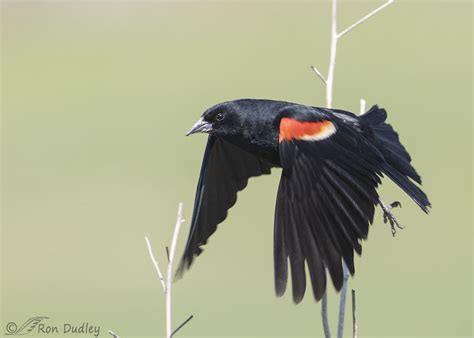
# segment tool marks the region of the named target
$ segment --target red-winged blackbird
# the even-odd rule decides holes
[[[426,214],[431,205],[426,195],[414,182],[421,184],[421,178],[411,164],[411,159],[392,127],[385,122],[387,115],[385,110],[374,105],[366,114],[358,116],[343,110],[320,108],[279,101],[255,99],[243,99],[218,104],[207,110],[187,134],[202,132],[209,134],[197,188],[190,231],[178,274],[189,268],[219,224],[226,218],[228,209],[234,205],[237,199],[237,192],[245,188],[250,177],[269,174],[272,167],[283,167],[276,203],[274,233],[274,267],[276,292],[279,297],[285,293],[288,275],[288,258],[290,262],[294,303],[302,300],[306,287],[305,266],[306,261],[316,301],[322,298],[326,288],[326,267],[336,289],[340,290],[343,283],[343,261],[353,276],[355,270],[353,261],[354,251],[361,255],[360,240],[367,238],[369,224],[373,221],[375,206],[381,202],[376,189],[384,173],[410,196]]]

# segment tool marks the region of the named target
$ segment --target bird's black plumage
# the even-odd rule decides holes
[[[375,106],[366,113],[360,116],[341,110],[311,107],[287,102],[269,100],[243,99],[219,104],[207,110],[189,133],[206,132],[210,134],[205,152],[197,189],[190,231],[178,273],[182,273],[202,251],[201,247],[226,217],[228,211],[236,202],[237,192],[245,188],[250,177],[269,174],[272,167],[283,168],[276,201],[274,232],[274,264],[276,293],[280,296],[285,293],[288,276],[288,261],[290,268],[294,302],[302,301],[306,288],[305,263],[308,269],[315,299],[320,300],[326,289],[326,268],[336,289],[341,289],[343,282],[343,261],[354,275],[354,252],[361,254],[360,240],[367,237],[369,224],[373,222],[375,207],[380,201],[376,190],[384,174],[394,181],[427,213],[430,206],[428,198],[420,188],[421,178],[411,164],[411,159],[392,127],[386,123],[386,111]]]

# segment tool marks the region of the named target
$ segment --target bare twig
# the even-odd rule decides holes
[[[112,331],[111,330],[107,330],[109,331],[107,332],[115,338],[120,338],[119,335],[118,335]]]
[[[326,104],[327,108],[332,108],[333,94],[334,77],[334,73],[336,62],[337,49],[337,45],[339,38],[384,9],[396,0],[389,0],[384,4],[380,6],[359,20],[342,31],[338,33],[337,30],[337,0],[332,0],[332,14],[331,35],[330,56],[328,72],[327,77],[324,77],[319,69],[314,66],[310,66],[316,74],[323,82],[326,86]]]
[[[152,249],[151,244],[147,236],[145,236],[145,240],[147,245],[150,258],[152,261],[162,286],[164,292],[166,293],[166,287],[163,276],[162,274],[158,263],[154,256]]]
[[[169,338],[192,319],[192,315],[176,329],[172,333],[171,308],[171,293],[172,285],[173,265],[177,242],[178,237],[181,225],[184,221],[182,217],[182,203],[179,203],[178,214],[173,234],[170,249],[166,246],[166,250],[168,262],[166,276],[166,282],[163,276],[160,267],[153,253],[151,244],[147,236],[144,237],[147,245],[149,254],[161,283],[165,297],[166,326],[166,338]]]
[[[327,80],[326,79],[322,74],[317,67],[313,66],[311,66],[311,68],[322,81],[325,84],[327,84]]]
[[[357,333],[358,329],[356,319],[356,304],[355,291],[353,288],[351,293],[352,297],[352,322],[353,338],[357,338]]]
[[[329,324],[327,310],[327,292],[325,292],[322,298],[321,311],[322,320],[323,324],[323,328],[325,336],[325,338],[329,338],[331,337]]]
[[[332,14],[331,35],[330,56],[326,87],[326,104],[327,108],[332,108],[333,92],[334,74],[336,62],[337,44],[338,39],[337,36],[337,0],[332,0]]]
[[[344,321],[345,317],[345,305],[346,301],[347,287],[349,275],[349,271],[347,266],[345,262],[343,260],[342,264],[343,268],[343,286],[341,290],[339,309],[338,332],[337,334],[338,338],[343,338]]]
[[[363,115],[366,111],[366,100],[362,99],[360,101],[360,111],[359,115]]]
[[[341,37],[356,27],[370,18],[387,7],[395,1],[393,0],[388,0],[388,1],[374,10],[372,11],[362,18],[339,33],[338,32],[337,38]]]
[[[177,219],[173,235],[171,245],[167,272],[166,289],[166,326],[167,338],[171,338],[172,334],[171,321],[171,298],[172,276],[173,272],[172,271],[172,266],[173,264],[177,241],[178,236],[181,225],[184,221],[182,217],[182,202],[179,205]]]
[[[172,332],[171,336],[172,338],[174,334],[175,334],[191,320],[191,319],[195,316],[191,315]]]

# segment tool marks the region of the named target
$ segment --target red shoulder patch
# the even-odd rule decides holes
[[[331,121],[326,120],[315,122],[302,122],[295,119],[283,117],[280,122],[280,127],[279,142],[286,141],[296,140],[315,141],[326,139],[336,132],[336,129],[334,125]]]

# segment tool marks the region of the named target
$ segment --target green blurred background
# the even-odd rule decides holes
[[[2,56],[2,198],[1,335],[8,321],[21,322],[32,316],[49,316],[49,324],[69,322],[101,325],[103,338],[109,328],[124,337],[164,336],[164,299],[143,239],[148,234],[163,267],[166,259],[164,248],[171,238],[178,202],[184,202],[186,220],[191,218],[193,199],[206,136],[183,137],[204,109],[223,100],[247,97],[271,98],[324,106],[324,87],[308,67],[313,64],[326,71],[329,49],[330,1],[167,2],[151,1],[1,1]],[[424,180],[424,188],[433,202],[433,211],[427,217],[389,181],[379,190],[386,201],[400,200],[404,206],[396,214],[406,227],[393,239],[378,210],[361,258],[356,259],[356,275],[349,283],[356,291],[359,336],[472,336],[472,1],[411,1],[399,1],[340,40],[336,71],[334,106],[357,112],[360,97],[385,107]],[[280,170],[271,176],[252,180],[226,220],[184,279],[174,284],[173,314],[176,325],[192,313],[196,317],[180,332],[179,337],[274,337],[321,336],[320,305],[314,302],[309,291],[302,304],[294,306],[289,295],[277,300],[273,287],[272,242],[274,204]],[[381,3],[377,1],[346,1],[339,4],[339,27],[346,27]],[[331,286],[329,292],[331,321],[335,325],[338,296]],[[185,223],[179,241],[179,256],[190,225]]]

